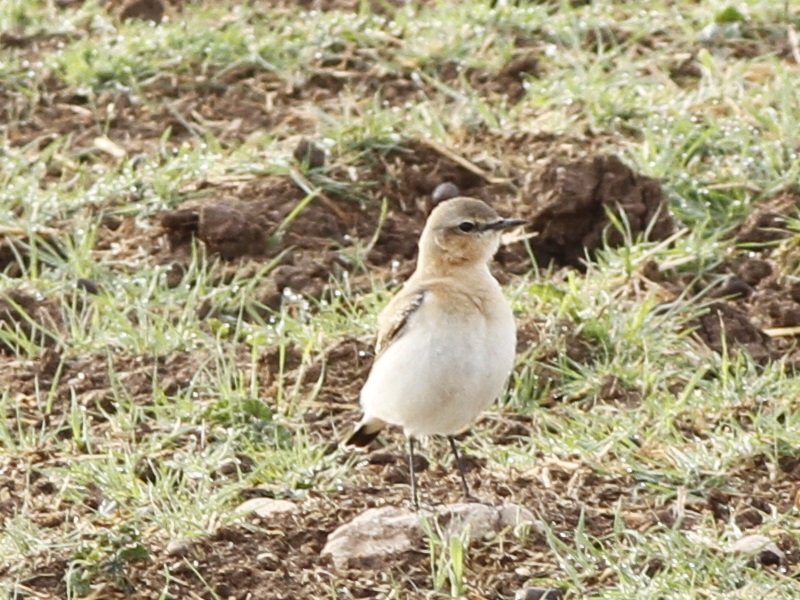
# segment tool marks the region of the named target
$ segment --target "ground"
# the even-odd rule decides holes
[[[793,598],[800,594],[800,410],[800,348],[800,254],[797,247],[800,165],[800,14],[789,3],[657,1],[647,10],[608,0],[592,2],[221,2],[148,0],[80,2],[6,2],[0,9],[0,510],[0,591],[12,598],[508,598],[539,587],[565,598]],[[370,507],[410,505],[402,432],[389,431],[364,452],[340,445],[358,419],[358,392],[371,366],[376,314],[414,267],[417,238],[434,203],[455,193],[482,198],[505,216],[529,219],[529,226],[506,237],[492,267],[514,307],[519,330],[517,366],[504,396],[459,438],[475,494],[486,502],[522,504],[543,523],[541,531],[501,531],[487,540],[450,539],[436,525],[416,551],[340,569],[321,553],[329,534]],[[424,443],[418,465],[423,502],[436,506],[461,500],[458,477],[441,439]],[[297,510],[263,517],[236,512],[244,500],[263,497],[290,500]],[[737,541],[764,535],[775,549],[741,552]]]

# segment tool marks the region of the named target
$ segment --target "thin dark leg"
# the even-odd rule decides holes
[[[409,463],[410,481],[413,503],[416,510],[419,510],[419,504],[418,500],[416,479],[414,463],[414,439],[412,436],[408,436]]]
[[[465,498],[469,499],[472,498],[469,488],[468,483],[463,470],[461,459],[459,455],[455,441],[452,436],[447,436],[453,453],[455,458],[456,465],[458,469],[461,479]]]

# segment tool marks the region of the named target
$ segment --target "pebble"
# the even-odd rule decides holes
[[[437,186],[432,193],[432,199],[434,206],[445,200],[460,196],[462,191],[454,184],[450,182],[444,182]]]
[[[728,548],[731,553],[741,554],[755,557],[762,565],[776,565],[781,563],[784,559],[785,555],[780,549],[769,537],[758,534],[753,534],[742,537]]]
[[[559,588],[546,588],[532,587],[516,591],[515,600],[562,600],[564,596],[564,591]]]
[[[185,557],[193,551],[194,543],[188,539],[181,539],[179,540],[173,540],[167,545],[166,552],[168,556],[179,557]]]

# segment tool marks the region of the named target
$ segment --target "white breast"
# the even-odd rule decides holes
[[[361,394],[361,403],[367,415],[403,427],[408,435],[454,434],[461,430],[489,406],[502,391],[514,363],[516,339],[515,327],[512,312],[494,280],[497,295],[490,304],[492,308],[487,315],[477,309],[467,312],[450,310],[434,297],[410,317],[406,331],[388,347],[375,363]]]

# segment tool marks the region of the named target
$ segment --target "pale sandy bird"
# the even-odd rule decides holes
[[[416,270],[378,317],[379,327],[375,361],[359,398],[365,415],[347,443],[363,446],[369,444],[387,424],[403,427],[408,440],[410,474],[413,502],[418,507],[414,461],[414,439],[439,433],[447,436],[460,474],[465,496],[471,497],[453,435],[462,430],[490,405],[503,390],[515,361],[516,327],[511,308],[488,265],[498,248],[502,231],[526,223],[521,220],[501,218],[491,207],[476,198],[456,197],[440,203],[430,214],[419,242],[419,253]]]

